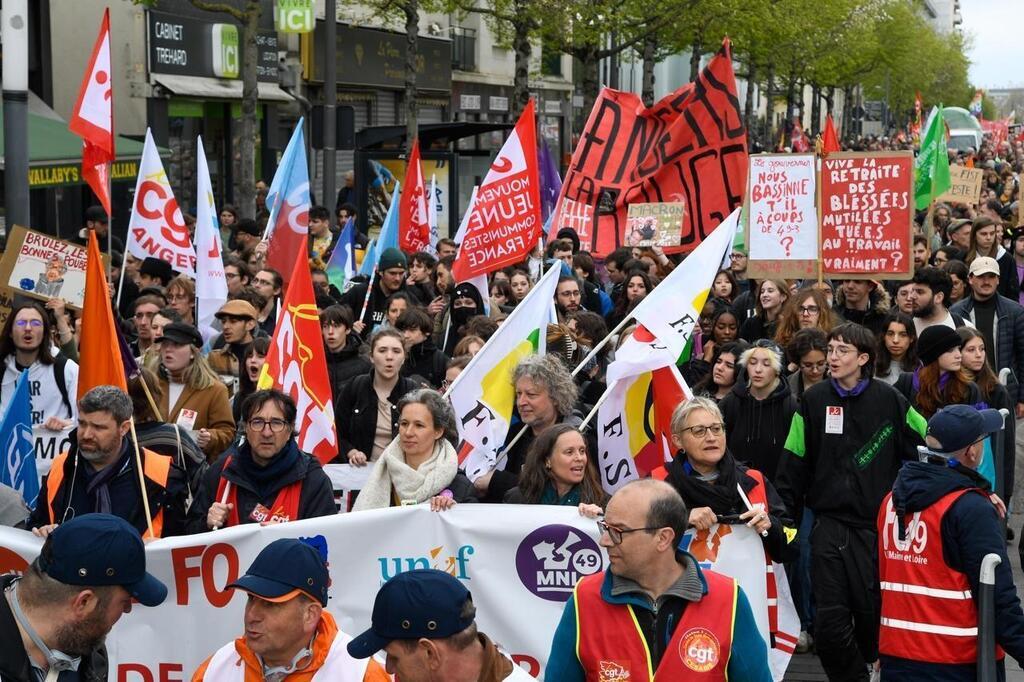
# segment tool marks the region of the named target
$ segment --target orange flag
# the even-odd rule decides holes
[[[259,389],[275,388],[291,396],[297,404],[296,430],[297,442],[300,449],[315,456],[322,464],[331,461],[338,453],[338,440],[335,426],[332,394],[320,324],[306,252],[303,248],[298,253],[281,309],[281,313],[258,382]]]
[[[829,153],[841,151],[837,135],[831,115],[829,113],[826,120],[825,129],[822,138],[822,151],[824,156],[827,156]]]
[[[79,362],[78,395],[79,399],[90,389],[100,385],[113,385],[127,391],[127,381],[112,310],[110,293],[95,231],[90,230],[88,236],[86,279],[82,316],[82,327],[79,348]]]

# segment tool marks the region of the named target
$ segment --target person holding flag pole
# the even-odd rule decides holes
[[[15,490],[30,509],[35,508],[39,491],[39,483],[33,446],[31,410],[29,391],[29,369],[23,369],[15,383],[14,391],[0,424],[0,446],[6,454],[0,467],[0,484],[5,485]]]

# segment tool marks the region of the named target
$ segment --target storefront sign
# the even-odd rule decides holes
[[[404,88],[405,60],[405,35],[396,32],[337,24],[336,55],[337,81],[339,85],[352,85],[399,89]],[[418,37],[417,88],[421,90],[446,92],[450,90],[452,53],[450,40],[422,36]],[[323,21],[318,21],[314,37],[313,55],[309,55],[313,65],[312,80],[323,82],[323,66],[322,61],[324,34]],[[305,74],[311,73],[308,62],[304,66]]]
[[[509,112],[509,101],[507,97],[501,96],[491,96],[488,101],[489,103],[489,109],[494,112]]]
[[[212,23],[188,17],[150,10],[148,14],[149,73],[158,73],[202,77],[237,79],[241,73],[242,49],[239,26],[231,23]],[[274,32],[260,31],[257,36],[258,64],[258,81],[277,82],[277,36]]]
[[[30,168],[28,173],[30,189],[69,186],[83,184],[80,163],[64,163]],[[135,179],[138,171],[138,160],[128,160],[113,163],[111,169],[111,179],[115,182]]]
[[[314,22],[313,4],[312,0],[276,0],[276,23],[277,31],[281,33],[294,33],[299,34],[313,32]]]

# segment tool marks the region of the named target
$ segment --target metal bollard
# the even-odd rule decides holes
[[[994,620],[994,587],[996,567],[1002,562],[1001,557],[995,553],[985,555],[981,564],[979,590],[977,597],[978,617],[978,643],[977,678],[978,682],[996,682],[996,672]]]

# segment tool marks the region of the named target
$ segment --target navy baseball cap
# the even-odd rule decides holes
[[[272,542],[260,552],[244,575],[227,587],[241,589],[266,601],[275,602],[287,601],[302,593],[326,607],[328,599],[329,573],[326,562],[317,549],[297,539],[283,538]]]
[[[927,435],[940,443],[939,447],[929,447],[935,452],[943,454],[955,453],[966,448],[986,436],[1000,430],[1003,426],[1003,417],[999,411],[994,409],[979,410],[967,405],[957,404],[943,408],[934,414],[928,423]]]
[[[377,593],[372,614],[370,628],[349,642],[347,649],[350,655],[356,658],[368,658],[396,639],[442,639],[463,631],[474,622],[475,613],[467,617],[463,615],[464,604],[472,595],[461,582],[450,574],[434,569],[416,569],[399,574],[385,583]]]
[[[40,569],[52,578],[67,585],[96,586],[121,586],[143,605],[152,607],[161,604],[167,596],[167,587],[144,569],[146,561],[144,544],[139,532],[124,519],[108,514],[91,513],[78,516],[60,525],[49,535],[40,555]]]

